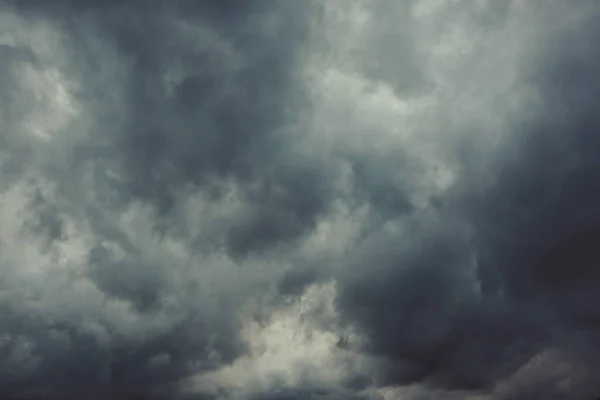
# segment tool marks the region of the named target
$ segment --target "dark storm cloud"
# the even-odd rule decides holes
[[[565,335],[576,342],[578,332],[587,332],[586,348],[590,351],[598,347],[600,271],[597,242],[599,238],[599,144],[598,71],[600,50],[595,39],[598,35],[597,13],[591,13],[570,30],[550,33],[535,54],[535,61],[523,70],[523,84],[535,85],[542,105],[511,125],[512,134],[497,154],[484,180],[473,175],[442,206],[423,215],[414,214],[401,235],[384,235],[351,256],[351,269],[361,271],[343,279],[338,304],[346,318],[358,325],[367,339],[366,349],[390,361],[388,380],[401,383],[420,381],[447,388],[490,390],[526,362]],[[504,398],[547,398],[557,395],[545,385],[534,385],[533,389]],[[597,361],[587,359],[584,369],[594,369]],[[432,213],[443,217],[429,218]]]
[[[455,221],[436,221],[426,217],[408,227],[403,236],[379,237],[353,257],[352,263],[371,265],[367,276],[362,271],[345,279],[338,301],[343,313],[361,326],[368,338],[367,349],[391,361],[382,378],[384,382],[410,383],[417,381],[426,381],[454,389],[480,389],[495,382],[501,375],[509,372],[532,356],[528,352],[537,352],[539,342],[544,339],[544,316],[527,314],[526,307],[517,312],[500,297],[481,296],[477,279],[474,275],[473,260],[468,237],[460,232],[463,227]]]
[[[600,127],[596,102],[600,81],[596,72],[600,63],[600,54],[592,44],[598,32],[597,17],[590,17],[574,32],[553,39],[546,56],[541,59],[538,75],[533,78],[539,87],[545,106],[533,122],[527,120],[520,129],[526,130],[515,149],[517,156],[516,160],[507,162],[499,171],[496,182],[485,194],[481,209],[482,215],[477,217],[482,242],[486,244],[482,256],[484,267],[496,270],[501,276],[505,293],[520,301],[534,301],[557,312],[565,322],[574,327],[596,330],[598,310],[594,310],[594,293],[600,283],[599,254],[595,244],[599,236],[598,226],[600,216],[597,205],[600,193],[595,184],[600,176],[600,166],[597,155],[600,148],[597,132]]]
[[[287,389],[289,390],[274,391],[264,394],[257,395],[251,398],[251,400],[298,400],[302,399],[319,400],[336,400],[340,399],[357,400],[380,400],[381,396],[366,394],[358,394],[352,391],[340,389]]]
[[[82,66],[73,72],[81,74],[81,79],[92,81],[91,92],[82,94],[91,107],[99,107],[97,134],[104,136],[104,144],[96,143],[91,150],[102,158],[110,157],[119,160],[126,190],[118,196],[152,202],[164,216],[177,206],[177,195],[193,186],[207,186],[216,197],[224,195],[218,188],[220,180],[229,180],[241,185],[241,195],[249,205],[223,236],[224,246],[234,253],[242,254],[299,236],[314,223],[316,216],[326,208],[329,196],[324,175],[315,161],[289,149],[293,144],[294,116],[289,110],[301,110],[306,104],[297,67],[299,51],[306,36],[309,3],[299,5],[280,2],[226,2],[157,2],[154,7],[134,2],[113,5],[99,2],[31,2],[16,2],[16,7],[26,15],[52,15],[73,42],[72,54]],[[106,87],[104,81],[94,82],[95,74],[102,73],[107,62],[123,64],[124,71],[113,84]],[[117,117],[103,102],[112,97],[110,90],[122,91]],[[99,41],[109,46],[110,54],[100,53],[92,45]]]
[[[2,260],[6,287],[2,291],[2,363],[0,367],[0,392],[9,398],[118,398],[129,395],[176,396],[175,384],[189,375],[228,363],[244,352],[235,310],[244,294],[226,295],[217,288],[203,289],[216,274],[227,275],[227,265],[205,276],[197,251],[224,249],[237,258],[301,236],[327,206],[329,195],[318,165],[290,147],[296,123],[288,110],[302,111],[305,102],[296,65],[306,34],[310,3],[218,1],[194,2],[21,1],[4,3],[2,12],[32,26],[48,26],[58,39],[61,54],[38,54],[26,44],[2,47],[2,108],[6,132],[2,137],[2,183],[5,194],[19,186],[9,179],[30,176],[29,186],[41,180],[44,190],[29,189],[22,240],[33,243],[36,237],[44,238],[42,251],[60,259],[59,248],[69,236],[64,224],[70,221],[87,232],[90,248],[80,273],[50,272],[51,284],[16,272],[13,259]],[[40,100],[21,86],[20,73],[30,68],[56,67],[79,84],[74,92],[85,120],[64,128],[48,147],[27,140],[22,123]],[[215,237],[196,237],[199,227],[175,224],[186,194],[219,202],[233,186],[240,204],[233,217],[216,223],[220,227]],[[149,227],[123,229],[121,218],[125,210],[149,207]],[[155,228],[170,240],[181,240],[190,257],[165,250],[164,244],[152,236]],[[148,242],[139,239],[148,233]]]
[[[548,8],[510,2],[404,2],[186,1],[14,0],[0,5],[0,39],[15,36],[0,48],[0,190],[3,206],[0,247],[0,397],[26,399],[83,398],[297,399],[532,399],[594,392],[592,372],[600,367],[600,273],[598,267],[600,150],[598,97],[600,52],[596,44],[599,11],[592,1],[568,7],[560,0],[548,1]],[[329,281],[335,282],[335,304],[330,308],[309,289]],[[316,348],[308,362],[293,349],[277,358],[268,352],[291,344]],[[267,332],[269,324],[297,329],[292,340]],[[534,93],[531,108],[515,111],[512,107],[528,89]],[[265,342],[253,343],[245,319],[254,319]],[[297,320],[282,310],[300,302]],[[496,148],[484,143],[505,130]],[[433,182],[441,169],[450,183]],[[202,378],[201,390],[187,390]],[[264,368],[270,361],[283,371]]]

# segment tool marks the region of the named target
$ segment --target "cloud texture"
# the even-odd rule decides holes
[[[0,8],[0,396],[9,399],[164,399],[267,400],[582,399],[600,395],[597,373],[600,367],[600,175],[599,36],[600,6],[595,1],[443,0],[212,1],[4,0]]]

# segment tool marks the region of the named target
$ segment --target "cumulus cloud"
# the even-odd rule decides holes
[[[9,399],[384,399],[545,399],[600,395],[593,373],[600,367],[597,295],[600,283],[596,245],[600,230],[596,181],[600,178],[597,95],[600,54],[596,44],[600,7],[593,1],[438,0],[224,1],[6,1],[0,5],[0,394]]]

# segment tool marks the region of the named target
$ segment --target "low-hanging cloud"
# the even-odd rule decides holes
[[[600,176],[597,95],[600,55],[595,42],[600,9],[594,1],[530,3],[522,1],[345,1],[54,1],[20,0],[0,4],[0,396],[11,399],[356,399],[371,400],[447,398],[468,399],[575,398],[600,394],[593,375],[600,365],[597,296],[600,279],[596,241],[600,231],[596,182]]]

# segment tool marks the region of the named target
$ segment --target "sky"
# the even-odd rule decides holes
[[[600,3],[593,0],[201,0],[1,0],[0,5],[0,398],[10,400],[434,400],[592,399],[600,394],[600,278],[600,93]]]

